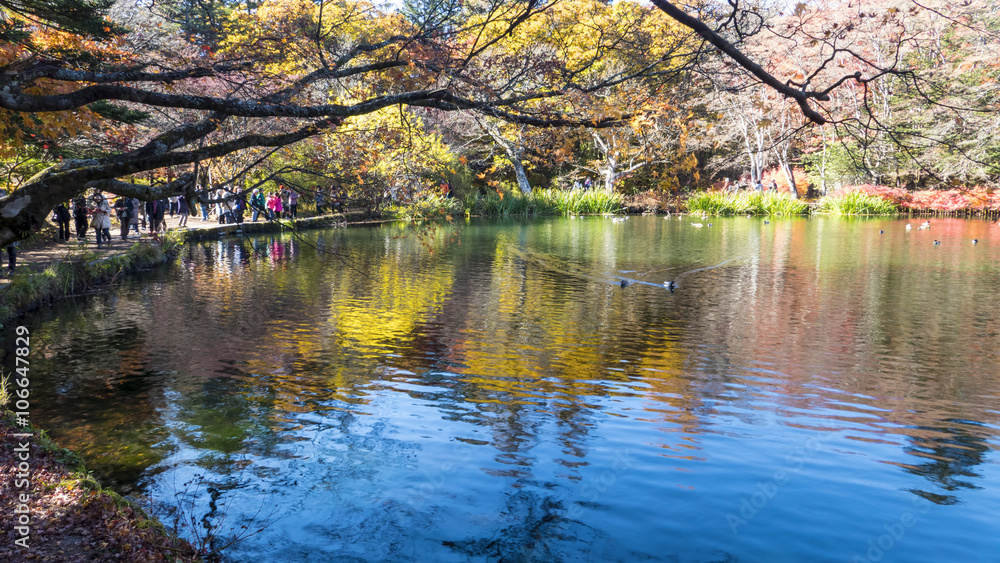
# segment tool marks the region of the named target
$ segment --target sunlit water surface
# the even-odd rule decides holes
[[[257,533],[226,551],[235,561],[999,561],[1000,226],[976,220],[935,219],[930,230],[904,230],[905,221],[823,218],[762,221],[744,218],[699,220],[646,217],[617,221],[595,218],[358,228],[215,242],[191,246],[179,263],[127,282],[109,293],[60,304],[21,321],[32,329],[33,420],[61,443],[82,453],[98,475],[151,504],[168,523],[179,514],[224,535],[246,529]],[[4,334],[7,370],[11,368],[12,322]]]

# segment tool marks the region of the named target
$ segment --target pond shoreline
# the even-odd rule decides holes
[[[14,518],[4,518],[4,535],[9,540],[0,550],[0,560],[55,560],[67,557],[90,561],[118,561],[124,553],[132,561],[202,561],[195,547],[167,531],[161,522],[130,501],[103,487],[87,471],[81,458],[75,453],[52,442],[43,431],[29,426],[19,427],[13,412],[0,404],[0,442],[2,446],[0,469],[5,483],[15,484],[19,465],[15,452],[20,445],[29,444],[26,453],[31,461],[30,522],[43,513],[42,523],[29,525],[30,533],[25,548],[15,542],[19,537]],[[0,326],[55,300],[81,294],[103,291],[121,277],[166,263],[177,257],[184,242],[215,239],[226,236],[279,232],[290,229],[318,229],[381,222],[368,220],[361,214],[338,214],[283,221],[221,225],[205,225],[185,230],[173,230],[163,237],[142,237],[127,247],[118,243],[124,250],[116,252],[108,245],[103,254],[88,248],[85,242],[70,247],[51,241],[28,248],[29,252],[48,253],[47,265],[39,262],[27,272],[21,272],[0,287]],[[13,515],[20,504],[12,489],[0,496],[0,504],[6,515]],[[2,386],[4,395],[12,389],[13,380],[7,379]]]
[[[307,230],[383,222],[370,220],[363,213],[349,213],[279,221],[247,222],[239,224],[220,224],[210,223],[184,228],[171,224],[166,237],[142,235],[134,242],[128,241],[124,244],[116,240],[102,249],[91,246],[87,241],[66,243],[49,241],[21,250],[36,258],[21,266],[15,275],[0,279],[0,326],[58,299],[100,291],[123,276],[158,266],[175,258],[184,242],[216,239],[229,236],[275,233],[293,229]],[[19,263],[26,261],[21,257]]]
[[[194,546],[173,534],[135,503],[103,487],[87,471],[79,456],[51,441],[44,432],[22,423],[4,407],[0,414],[0,473],[4,482],[10,484],[0,496],[0,508],[5,514],[2,532],[7,541],[0,548],[0,559],[10,561],[54,561],[59,560],[152,562],[157,561],[202,562]]]
[[[254,520],[264,531],[222,554],[236,560],[405,559],[413,552],[434,558],[522,557],[523,538],[564,534],[569,540],[530,548],[538,559],[639,558],[665,553],[694,560],[708,546],[724,546],[729,557],[760,561],[774,552],[744,533],[734,545],[728,519],[782,463],[789,444],[806,444],[808,467],[790,487],[830,491],[822,500],[861,522],[847,541],[819,546],[775,539],[801,560],[832,555],[848,560],[914,490],[924,527],[959,528],[988,507],[973,504],[967,516],[936,509],[933,499],[975,500],[975,493],[943,491],[936,463],[901,472],[887,461],[908,460],[912,443],[927,443],[957,465],[952,473],[978,473],[993,435],[962,433],[976,422],[993,423],[985,403],[972,401],[951,412],[947,406],[981,385],[972,374],[956,383],[950,372],[973,373],[996,355],[995,331],[975,330],[989,320],[975,313],[990,303],[1000,230],[982,220],[931,220],[932,230],[904,232],[906,217],[842,220],[829,214],[811,219],[712,218],[715,228],[692,229],[698,218],[593,217],[402,223],[386,227],[228,237],[182,250],[181,259],[111,289],[107,295],[31,316],[32,365],[39,377],[31,394],[34,423],[82,454],[104,483],[146,492],[165,526],[198,520],[180,535],[199,547],[200,521],[219,531]],[[774,504],[746,526],[799,533],[801,509]],[[844,501],[825,482],[852,484],[857,458],[879,478],[849,493],[878,500],[873,509]],[[688,430],[678,429],[690,418],[649,418],[650,409],[696,413],[716,399],[723,407]],[[524,429],[517,456],[534,456],[531,476],[511,475],[508,443]],[[881,424],[857,425],[853,417],[889,403],[896,433]],[[693,440],[704,443],[696,455],[665,459],[660,450]],[[497,401],[523,409],[516,427],[494,417]],[[362,269],[343,268],[323,251],[347,249]],[[611,477],[620,489],[601,497],[582,485]],[[899,546],[902,560],[933,547],[931,538]],[[953,349],[971,339],[966,349],[983,354],[965,370]],[[720,400],[715,382],[729,374],[740,394]],[[566,475],[564,443],[580,451],[578,471]],[[498,505],[512,512],[509,521],[471,520],[469,514],[496,514]],[[645,498],[663,499],[661,512],[637,519]],[[593,425],[566,437],[559,425],[566,419]],[[909,361],[885,362],[924,342],[925,350]],[[675,544],[668,538],[682,534],[708,538],[699,545]],[[915,390],[912,373],[921,367],[935,377]],[[682,522],[661,541],[655,533],[663,521]],[[776,413],[787,426],[757,422],[761,413]],[[746,443],[749,472],[731,454]],[[930,341],[924,336],[935,327],[956,338]],[[858,354],[843,354],[845,344],[874,343]],[[756,456],[752,439],[764,435],[765,455]],[[663,290],[664,279],[682,279],[675,293]],[[748,420],[731,433],[732,411]],[[572,520],[580,524],[555,530],[546,523]],[[953,435],[963,436],[961,451],[948,450]],[[682,477],[664,482],[663,473],[677,469]],[[436,236],[387,236],[415,230]],[[758,291],[749,300],[741,297],[751,282]],[[498,259],[495,249],[523,247]],[[773,337],[789,326],[793,339]],[[985,554],[986,539],[969,548]],[[483,549],[498,536],[505,546]],[[936,429],[913,437],[911,428]],[[806,406],[784,415],[787,404]],[[721,363],[716,349],[733,355]]]
[[[158,266],[176,257],[183,242],[210,240],[231,236],[277,233],[287,230],[307,230],[402,221],[406,219],[374,219],[366,212],[349,212],[286,220],[218,224],[212,222],[195,226],[178,227],[169,223],[178,221],[172,217],[168,220],[168,235],[162,238],[143,235],[122,252],[116,252],[109,246],[102,254],[85,243],[68,246],[50,241],[25,250],[50,254],[47,260],[34,265],[33,272],[0,279],[0,326],[57,299],[98,291],[121,276]],[[1000,218],[1000,210],[977,210],[965,209],[956,211],[913,211],[896,213],[893,217],[951,217],[994,221]],[[626,215],[669,214],[685,215],[677,201],[664,201],[661,206],[636,206],[634,202],[623,209]],[[807,202],[808,210],[801,216],[809,216],[816,213],[817,202]],[[850,216],[890,217],[886,215],[841,215]]]

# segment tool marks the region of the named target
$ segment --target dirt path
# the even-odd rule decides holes
[[[36,244],[31,247],[18,249],[17,257],[16,272],[26,271],[41,272],[51,265],[61,261],[67,261],[70,257],[92,251],[102,257],[123,253],[139,239],[149,240],[152,236],[147,229],[138,234],[131,230],[127,241],[122,241],[119,228],[111,228],[112,240],[110,245],[104,244],[99,250],[96,244],[96,237],[93,229],[88,229],[86,240],[82,241],[73,237],[69,242],[50,241]],[[173,218],[167,215],[166,220],[168,231],[185,230],[214,230],[221,226],[214,217],[205,222],[199,217],[189,216],[186,226],[179,226],[180,216],[176,214]],[[0,285],[9,283],[10,279],[7,267],[7,256],[5,250],[0,255],[2,259],[0,271]]]

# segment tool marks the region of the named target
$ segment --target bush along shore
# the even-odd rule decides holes
[[[166,237],[136,241],[123,252],[103,256],[86,249],[70,249],[62,256],[40,272],[20,271],[12,276],[9,283],[0,288],[0,323],[5,323],[13,318],[54,300],[84,293],[105,285],[126,274],[160,264],[176,256],[182,244],[182,237],[170,233]]]
[[[484,194],[470,194],[460,198],[448,198],[435,194],[427,195],[409,203],[393,203],[382,209],[380,217],[387,220],[415,220],[461,216],[499,217],[553,215],[680,213],[715,215],[743,215],[790,216],[817,213],[840,215],[940,215],[1000,218],[1000,191],[982,187],[964,189],[911,191],[883,186],[849,186],[817,199],[796,198],[786,189],[778,192],[746,190],[732,192],[715,190],[671,193],[645,192],[626,196],[598,191],[572,190],[567,191],[538,189],[527,195],[517,190],[505,190]]]
[[[0,407],[0,477],[5,485],[0,491],[0,508],[3,512],[2,529],[4,540],[0,548],[0,561],[135,562],[183,562],[202,561],[191,544],[170,533],[136,504],[101,486],[87,471],[81,459],[73,453],[54,444],[43,432],[24,424],[12,412]]]
[[[824,213],[840,215],[940,215],[966,217],[977,216],[995,219],[1000,217],[1000,191],[980,187],[965,189],[908,191],[902,188],[891,188],[884,186],[862,185],[846,187],[810,203],[793,197],[789,192],[770,192],[740,191],[736,192],[702,191],[692,193],[686,200],[686,210],[691,213],[718,215],[800,215],[810,213]]]

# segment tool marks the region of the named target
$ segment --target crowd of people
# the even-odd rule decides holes
[[[166,217],[179,216],[178,227],[186,227],[192,210],[184,195],[177,195],[158,200],[143,202],[135,198],[120,196],[112,202],[99,191],[95,191],[90,197],[79,196],[68,205],[64,203],[57,206],[53,213],[53,221],[58,225],[59,241],[71,241],[70,221],[74,224],[76,240],[85,240],[89,230],[94,229],[98,249],[111,244],[112,219],[117,219],[121,240],[128,240],[131,233],[138,234],[147,229],[152,234],[165,232],[167,228]],[[234,223],[241,224],[249,210],[253,222],[260,220],[275,220],[281,218],[296,219],[299,213],[299,193],[280,185],[278,191],[267,194],[257,188],[253,189],[248,199],[245,194],[232,192],[222,189],[209,192],[207,201],[201,201],[198,209],[202,222]],[[323,198],[317,197],[317,207],[322,211],[320,204]]]
[[[724,178],[721,190],[725,192],[736,192],[742,189],[752,190],[760,192],[766,191],[761,179],[753,181],[748,180],[744,181],[731,182],[729,178]],[[777,182],[772,177],[766,189],[771,192],[778,192],[778,187]]]
[[[136,198],[118,196],[112,201],[99,190],[88,196],[81,195],[69,202],[61,203],[53,210],[52,220],[57,225],[59,242],[67,242],[73,239],[84,242],[89,231],[93,229],[98,248],[110,247],[112,239],[111,231],[116,221],[120,238],[125,242],[132,236],[137,237],[146,229],[151,234],[165,233],[167,229],[166,217],[179,216],[178,227],[187,227],[189,215],[200,213],[202,221],[241,224],[249,211],[252,223],[259,220],[298,219],[300,194],[294,190],[280,185],[277,191],[266,193],[257,187],[248,195],[220,189],[209,192],[207,199],[213,203],[202,202],[195,211],[183,195],[175,195],[163,199],[143,202]],[[312,193],[318,213],[342,211],[347,197],[341,192],[334,192],[328,188],[318,188]],[[14,242],[6,247],[8,258],[8,267],[11,272],[15,269],[18,243]],[[1,189],[0,195],[6,195]]]

